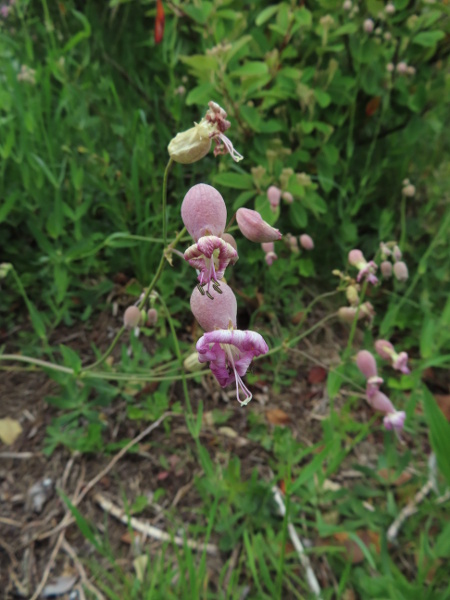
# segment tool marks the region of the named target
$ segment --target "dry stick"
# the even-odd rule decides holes
[[[168,416],[174,416],[174,413],[168,412],[162,415],[162,416],[124,446],[115,456],[102,471],[95,476],[85,487],[82,492],[73,499],[72,504],[76,507],[84,498],[87,494],[112,468],[126,453],[131,447],[138,443],[161,424]],[[45,539],[64,529],[75,521],[75,519],[68,512],[59,525],[50,531],[38,537],[39,541]]]
[[[289,535],[302,565],[305,570],[307,582],[311,591],[315,596],[317,598],[321,600],[321,590],[315,574],[312,568],[309,558],[306,554],[302,543],[296,532],[296,531],[293,525],[289,520],[288,527]],[[281,492],[277,486],[273,486],[272,489],[273,495],[280,513],[283,518],[286,514],[286,510]]]
[[[394,542],[403,523],[411,516],[417,512],[418,506],[426,497],[433,488],[433,482],[429,479],[424,486],[417,492],[412,501],[405,506],[390,526],[387,533],[387,538],[389,542]]]
[[[86,572],[75,551],[71,545],[64,538],[63,542],[62,547],[72,559],[80,577],[82,585],[83,585],[99,600],[105,600],[105,597],[101,593],[89,580],[87,576]]]
[[[40,582],[35,592],[29,600],[38,600],[39,597],[45,586],[55,561],[64,539],[65,533],[64,529],[60,534],[50,556],[50,558],[47,564]]]
[[[98,493],[94,496],[95,500],[104,511],[113,516],[124,524],[130,526],[136,531],[163,542],[169,542],[171,541],[182,548],[185,544],[190,548],[197,551],[204,551],[211,555],[215,555],[219,552],[217,546],[213,544],[206,544],[192,540],[185,539],[178,536],[172,536],[168,533],[128,515],[119,507],[106,498],[102,494]]]

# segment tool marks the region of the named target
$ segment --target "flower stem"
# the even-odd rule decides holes
[[[343,360],[346,360],[350,354],[354,337],[356,330],[358,318],[361,306],[364,300],[368,284],[368,280],[365,280],[362,287],[359,301],[353,322],[352,323],[350,333],[348,340],[346,349],[343,355]]]
[[[166,213],[167,199],[167,184],[169,172],[174,160],[170,158],[167,164],[164,174],[163,184],[162,199],[162,207],[163,229],[163,236],[164,246],[168,245],[167,244],[167,217]]]

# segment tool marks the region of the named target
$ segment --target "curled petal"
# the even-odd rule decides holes
[[[200,271],[198,278],[201,285],[206,283],[209,284],[211,280],[218,280],[222,279],[225,271],[230,262],[236,262],[238,258],[237,251],[228,243],[216,236],[204,236],[199,239],[197,243],[189,247],[184,254],[185,259],[192,266]]]

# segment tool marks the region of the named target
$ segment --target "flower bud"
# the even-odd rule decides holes
[[[230,287],[222,281],[220,284],[220,294],[212,286],[208,292],[213,299],[201,293],[197,286],[193,291],[190,300],[191,309],[196,319],[202,328],[207,332],[216,329],[228,329],[231,323],[232,327],[236,328],[237,302],[234,294]]]
[[[279,240],[282,237],[280,231],[272,227],[262,219],[261,215],[256,211],[245,208],[239,208],[236,214],[236,219],[240,230],[245,237],[251,241],[258,243],[262,243]]]
[[[398,245],[395,245],[392,252],[393,257],[395,262],[399,261],[402,257],[402,253]]]
[[[378,355],[385,360],[390,360],[393,353],[395,352],[394,347],[388,340],[380,339],[375,342],[375,349]]]
[[[359,296],[357,287],[353,285],[351,285],[347,287],[346,292],[346,296],[349,303],[353,306],[357,306],[359,302]]]
[[[409,184],[402,188],[402,194],[406,197],[414,197],[416,190],[414,185],[410,184]]]
[[[397,64],[396,69],[399,74],[406,74],[408,71],[408,66],[406,62],[402,61]]]
[[[385,32],[383,37],[386,41],[390,41],[392,38],[392,34],[389,32]],[[392,69],[393,71],[393,66],[391,62],[390,64],[392,65]]]
[[[281,190],[275,186],[270,186],[267,191],[267,197],[269,201],[271,207],[274,212],[279,205],[281,196]]]
[[[364,31],[369,34],[373,32],[374,28],[374,24],[373,20],[369,18],[364,21],[363,26]]]
[[[395,412],[395,408],[390,400],[385,394],[378,390],[370,398],[368,397],[367,399],[371,407],[378,411],[387,413],[391,413]]]
[[[391,62],[386,65],[386,70],[390,73],[392,73],[394,71],[395,67],[393,63]]]
[[[276,253],[274,252],[269,252],[265,254],[265,258],[266,264],[270,267],[273,263],[274,261],[278,259],[278,257]]]
[[[416,68],[413,66],[408,66],[407,73],[408,75],[413,76],[416,74]]]
[[[377,377],[377,367],[375,359],[373,355],[369,351],[363,350],[359,351],[356,357],[356,363],[358,368],[367,380],[372,377]]]
[[[352,8],[352,4],[351,0],[345,0],[342,6],[343,9],[347,11],[350,11]]]
[[[200,371],[203,367],[203,365],[199,362],[198,357],[198,352],[194,352],[187,357],[186,358],[183,362],[184,369],[189,372],[195,372]]]
[[[349,252],[348,257],[348,261],[352,266],[359,267],[360,264],[366,262],[362,252],[358,249],[354,249]]]
[[[142,315],[140,309],[136,306],[130,306],[125,310],[124,317],[124,326],[130,329],[137,327],[141,323]]]
[[[395,276],[398,281],[405,281],[408,279],[409,275],[407,266],[404,261],[399,261],[395,263],[393,267],[393,271]]]
[[[287,235],[286,233],[284,240],[287,244],[292,253],[298,254],[299,253],[299,249],[298,242],[296,237],[289,233]]]
[[[389,3],[385,6],[385,10],[386,14],[391,15],[395,13],[395,7],[393,3],[391,2],[387,2]]]
[[[261,245],[262,249],[265,253],[274,252],[274,242],[268,242],[266,243],[262,243]]]
[[[382,275],[385,279],[389,279],[392,275],[392,264],[391,262],[386,260],[381,263],[380,267]]]
[[[299,238],[300,243],[302,247],[306,250],[312,250],[314,247],[314,243],[312,238],[307,234],[302,234]]]
[[[293,196],[290,192],[286,191],[284,193],[283,191],[282,197],[285,202],[289,204],[292,204],[294,200]]]
[[[152,308],[147,311],[147,323],[149,326],[153,326],[157,323],[158,317],[158,313],[156,309]]]

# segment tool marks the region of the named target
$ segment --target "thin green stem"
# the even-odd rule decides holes
[[[167,184],[169,172],[172,165],[174,161],[171,157],[168,162],[165,170],[163,182],[162,201],[162,206],[163,228],[163,236],[164,246],[168,245],[167,244],[167,217],[166,213],[167,199]]]
[[[402,251],[404,251],[405,247],[406,235],[406,197],[403,193],[402,195],[401,204],[401,213],[400,217],[401,221],[401,228],[400,239],[399,244]]]
[[[356,330],[358,318],[361,306],[364,300],[368,284],[366,279],[363,284],[358,305],[356,311],[351,327],[350,333],[347,344],[346,349],[343,355],[343,359],[346,360],[350,354],[354,337]]]

